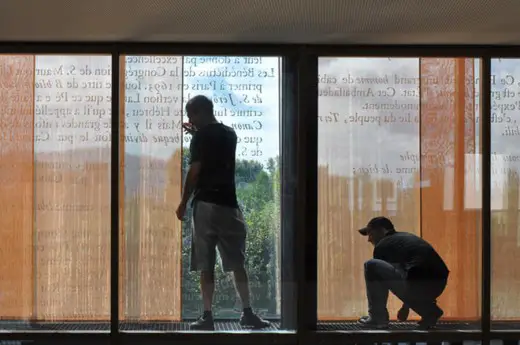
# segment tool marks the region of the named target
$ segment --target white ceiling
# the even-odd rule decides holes
[[[158,42],[297,43],[394,44],[520,44],[520,0],[0,0],[0,41],[115,41]]]

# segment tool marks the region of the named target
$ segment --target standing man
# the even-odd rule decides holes
[[[248,276],[245,267],[246,225],[237,201],[235,181],[235,164],[237,136],[233,129],[217,121],[214,115],[212,101],[205,96],[199,95],[190,99],[186,105],[186,112],[190,123],[182,124],[185,131],[193,135],[190,147],[190,164],[184,185],[182,199],[176,213],[179,220],[184,217],[189,199],[193,193],[193,226],[191,258],[191,271],[201,271],[200,279],[204,313],[198,320],[190,325],[191,330],[214,330],[214,323],[212,313],[212,305],[214,290],[214,269],[216,261],[216,246],[219,250],[224,271],[234,273],[235,285],[243,306],[243,312],[240,319],[240,324],[245,327],[266,328],[271,324],[253,313],[251,308]]]
[[[390,220],[384,217],[376,217],[371,220],[365,228],[358,230],[364,236],[368,236],[368,241],[374,245],[373,258],[364,263],[364,269],[368,301],[369,315],[361,318],[359,322],[366,326],[380,329],[388,327],[389,319],[387,307],[388,294],[390,290],[404,303],[398,314],[398,320],[406,321],[410,307],[423,318],[418,323],[419,329],[428,329],[434,326],[443,314],[442,309],[438,307],[436,301],[446,287],[449,271],[443,260],[431,245],[423,239],[413,234],[404,232],[397,232]]]

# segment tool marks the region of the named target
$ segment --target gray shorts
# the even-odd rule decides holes
[[[191,271],[213,271],[216,261],[216,248],[218,248],[224,271],[233,271],[244,267],[245,259],[246,233],[246,224],[241,211],[238,209],[201,201],[195,201],[193,212],[193,226],[191,256]]]

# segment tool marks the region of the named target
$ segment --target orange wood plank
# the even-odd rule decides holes
[[[448,287],[440,299],[440,304],[444,308],[446,317],[461,318],[478,317],[479,287],[477,272],[480,263],[476,260],[478,248],[477,235],[478,231],[473,220],[475,214],[466,210],[464,206],[465,170],[465,120],[466,104],[465,84],[468,77],[465,72],[463,61],[455,59],[421,58],[421,180],[429,182],[429,187],[423,188],[421,200],[422,206],[422,236],[436,248],[447,263],[451,271]]]
[[[33,149],[34,114],[34,57],[30,55],[0,55],[0,207],[2,214],[0,218],[0,319],[30,319],[33,315],[33,298],[34,274],[33,255],[34,251],[33,234],[33,176],[34,172]]]
[[[59,107],[73,112],[63,119],[52,117],[52,127],[47,130],[51,140],[52,146],[45,147],[45,142],[36,142],[34,159],[36,163],[35,196],[36,207],[35,214],[35,241],[40,249],[36,255],[36,317],[40,320],[84,321],[89,320],[109,320],[110,313],[110,142],[98,142],[94,145],[82,146],[76,141],[72,144],[65,144],[57,139],[60,134],[73,135],[72,131],[61,126],[59,121],[68,121],[73,115],[77,121],[85,120],[89,116],[82,112],[84,104],[70,98],[75,91],[74,88],[65,89],[69,95],[68,101],[58,104],[55,100],[59,90],[55,88],[36,88],[36,94],[41,96],[36,99],[38,106]],[[59,68],[65,59],[69,64],[82,65],[98,64],[111,59],[106,57],[92,56],[73,56],[67,57],[37,56],[38,68]],[[72,81],[72,77],[59,74],[40,76],[40,82],[51,83],[48,85],[65,85]],[[36,115],[38,121],[51,121],[51,115]],[[89,133],[91,137],[96,133],[91,128]]]

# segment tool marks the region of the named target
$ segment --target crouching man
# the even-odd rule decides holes
[[[361,318],[359,322],[365,326],[380,329],[388,328],[389,318],[387,304],[389,290],[402,301],[403,305],[398,314],[398,319],[403,321],[408,317],[409,307],[422,317],[418,324],[419,329],[428,329],[434,326],[443,314],[442,310],[437,304],[437,299],[443,292],[446,287],[449,271],[443,260],[431,245],[423,239],[410,233],[396,231],[391,221],[383,216],[371,219],[365,228],[359,230],[362,236],[368,236],[368,241],[374,245],[373,258],[364,263],[364,267],[369,315]]]

